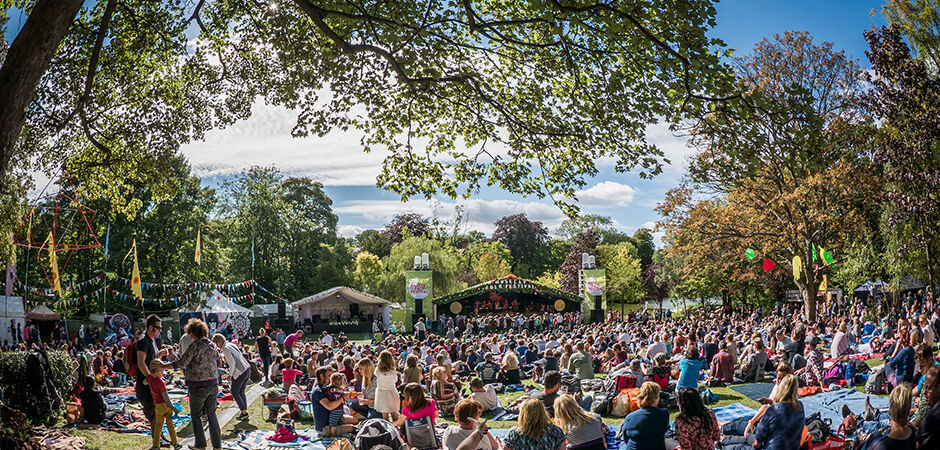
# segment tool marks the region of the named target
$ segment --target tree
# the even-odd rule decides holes
[[[618,245],[615,252],[608,258],[604,258],[604,267],[606,271],[606,281],[607,285],[606,292],[608,302],[618,302],[622,305],[629,303],[638,303],[643,297],[645,292],[642,278],[641,263],[629,246]]]
[[[887,0],[883,10],[888,23],[898,28],[905,35],[916,51],[917,57],[927,63],[935,75],[940,69],[940,4],[935,0]]]
[[[579,273],[582,268],[582,253],[588,253],[596,256],[597,240],[594,230],[588,229],[577,236],[574,243],[571,246],[568,255],[560,269],[561,278],[560,283],[563,290],[576,293],[580,292],[580,288],[578,285]],[[602,262],[599,261],[597,265],[602,266]]]
[[[867,74],[866,78],[874,87],[866,96],[868,107],[882,123],[877,135],[876,158],[883,165],[886,184],[884,194],[888,204],[886,221],[888,236],[898,242],[894,258],[911,258],[917,253],[923,255],[930,286],[940,282],[937,256],[940,234],[935,227],[940,217],[940,161],[937,157],[940,146],[940,77],[930,73],[924,61],[913,58],[897,27],[882,28],[865,32],[870,48],[867,53],[872,63],[873,74]]]
[[[645,270],[652,262],[653,254],[655,250],[655,245],[653,236],[649,229],[645,228],[640,228],[633,234],[632,241],[636,248],[643,270]]]
[[[751,55],[737,60],[738,86],[746,93],[741,99],[730,101],[718,108],[694,129],[693,143],[702,150],[690,164],[691,182],[702,192],[712,193],[723,203],[714,205],[723,214],[702,214],[696,230],[701,240],[730,249],[755,248],[762,257],[772,259],[783,273],[791,273],[793,257],[800,256],[800,278],[793,279],[803,293],[807,319],[814,322],[816,315],[816,292],[822,273],[816,267],[822,264],[813,257],[814,248],[825,248],[834,254],[843,249],[848,238],[864,232],[866,212],[879,188],[878,177],[867,155],[870,147],[870,126],[859,101],[859,69],[844,53],[834,51],[830,43],[816,44],[806,32],[788,32],[758,43]],[[681,223],[689,210],[666,205],[659,211]],[[696,200],[687,194],[685,205]]]
[[[561,289],[561,275],[559,271],[547,271],[538,277],[535,281],[539,284],[552,288],[557,289]]]
[[[364,292],[376,295],[378,294],[379,278],[385,269],[382,261],[378,256],[365,251],[360,251],[356,256],[353,277],[354,283],[356,288]]]
[[[662,264],[654,262],[647,267],[643,274],[643,282],[647,298],[656,302],[661,306],[663,301],[668,297],[671,287],[668,283],[668,278],[662,275],[665,271]],[[654,257],[654,260],[658,259],[661,260],[661,257]]]
[[[388,238],[380,231],[372,229],[367,229],[358,234],[355,239],[357,247],[362,251],[370,253],[381,258],[388,256],[392,244]]]
[[[389,243],[394,244],[402,242],[406,234],[413,236],[419,236],[428,234],[430,230],[430,219],[417,213],[406,213],[395,215],[391,222],[384,227],[382,234]]]
[[[50,155],[54,147],[69,153],[74,168],[90,176],[99,168],[98,183],[159,171],[149,162],[174,153],[185,141],[201,138],[205,130],[248,116],[255,95],[299,111],[295,135],[325,134],[332,129],[358,128],[364,133],[363,149],[388,151],[379,184],[406,198],[437,193],[470,195],[485,183],[523,194],[568,199],[596,169],[598,158],[613,158],[619,172],[636,168],[643,177],[661,172],[662,152],[644,141],[647,124],[701,110],[713,96],[722,95],[728,77],[715,49],[723,43],[707,36],[717,13],[711,1],[678,4],[667,0],[643,0],[627,5],[604,3],[535,2],[523,8],[511,2],[467,1],[446,3],[298,0],[273,4],[264,2],[106,0],[83,8],[80,0],[36,0],[5,56],[0,73],[0,177],[7,180],[16,147],[27,152],[22,161]],[[31,145],[34,139],[50,141],[62,147]],[[3,0],[5,19],[15,2]]]
[[[477,279],[481,282],[485,282],[499,278],[505,277],[511,273],[511,269],[509,263],[494,253],[486,252],[481,255],[476,264],[473,271]]]
[[[481,240],[470,243],[466,248],[459,251],[458,250],[461,270],[473,273],[478,264],[481,257],[487,253],[491,253],[497,256],[501,260],[507,262],[512,268],[512,257],[508,248],[502,242],[487,240]],[[490,279],[484,279],[474,278],[473,282],[484,282]]]
[[[568,218],[560,225],[556,231],[558,238],[569,243],[574,241],[578,234],[588,229],[593,229],[597,235],[599,244],[617,244],[621,242],[631,241],[630,237],[624,233],[616,229],[613,221],[610,217],[593,214],[583,214],[575,217]]]
[[[458,273],[458,260],[455,249],[436,240],[423,236],[408,236],[400,243],[393,245],[389,256],[385,262],[386,269],[380,279],[380,285],[381,297],[393,302],[403,303],[405,299],[405,271],[412,269],[414,256],[425,252],[429,253],[430,265],[433,272],[433,292],[429,298],[435,298],[455,292],[467,286],[457,281],[456,277]]]
[[[530,221],[524,213],[502,217],[495,223],[496,227],[492,237],[494,241],[500,242],[508,248],[514,265],[512,270],[524,277],[532,276],[525,267],[532,262],[536,250],[544,245],[548,240],[548,231],[539,221]]]

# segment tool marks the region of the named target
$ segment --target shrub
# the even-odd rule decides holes
[[[2,391],[4,404],[27,414],[33,423],[53,423],[58,417],[59,409],[53,409],[51,401],[39,401],[31,392],[26,375],[26,365],[27,353],[17,351],[0,353],[0,391]],[[56,350],[47,352],[52,372],[52,383],[59,395],[63,401],[68,400],[68,393],[73,386],[73,363],[67,352]]]

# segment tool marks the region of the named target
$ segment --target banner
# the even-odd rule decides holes
[[[595,309],[595,296],[601,296],[600,310],[607,311],[606,286],[606,269],[582,269],[583,293],[585,299],[583,308],[585,323],[590,323],[591,310]]]
[[[432,309],[431,300],[433,297],[433,271],[405,271],[406,315],[406,325],[409,330],[413,330],[413,315],[418,314],[429,318],[432,314]],[[423,306],[420,310],[415,307],[418,302]]]

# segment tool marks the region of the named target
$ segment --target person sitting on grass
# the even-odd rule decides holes
[[[153,439],[153,449],[159,450],[160,446],[160,437],[162,433],[164,420],[166,422],[166,426],[174,449],[178,450],[183,447],[178,443],[174,422],[173,424],[172,415],[177,414],[181,411],[173,405],[168,395],[165,382],[162,378],[164,371],[164,364],[158,359],[153,359],[149,365],[150,375],[147,376],[147,380],[150,391],[153,397],[155,412],[155,421],[151,424],[151,428]]]
[[[280,372],[283,379],[283,384],[284,390],[289,392],[291,385],[293,385],[296,377],[302,373],[301,371],[293,368],[294,362],[293,358],[288,358],[283,361],[284,369]]]
[[[675,421],[678,441],[683,450],[714,450],[716,442],[720,439],[721,434],[714,411],[705,406],[697,389],[685,387],[677,390],[677,401],[680,412]]]
[[[482,405],[484,413],[502,408],[499,401],[495,388],[491,385],[484,385],[483,381],[478,377],[474,377],[470,382],[470,393],[469,398],[478,402]]]

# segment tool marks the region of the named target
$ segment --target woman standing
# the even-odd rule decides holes
[[[621,432],[624,441],[621,445],[620,450],[665,450],[665,434],[668,428],[669,414],[667,409],[657,407],[661,391],[660,385],[650,380],[641,385],[637,398],[639,405],[639,409],[627,415],[622,425]]]
[[[547,411],[539,399],[532,398],[523,402],[519,410],[518,425],[510,430],[505,439],[505,448],[509,450],[566,450],[566,441],[564,433],[561,428],[553,424]]]
[[[556,398],[554,402],[555,422],[565,433],[568,442],[572,450],[603,450],[607,449],[606,438],[606,428],[599,415],[592,413],[588,414],[581,408],[572,396],[563,395]]]
[[[756,439],[755,447],[767,450],[782,450],[799,448],[804,424],[804,414],[802,404],[798,401],[797,390],[798,383],[795,375],[786,375],[780,382],[773,404],[767,410],[757,426],[755,435]]]
[[[717,441],[721,439],[721,434],[714,411],[706,408],[697,389],[691,388],[680,388],[677,393],[677,400],[680,413],[675,420],[677,436],[680,446],[684,450],[713,450]]]
[[[216,415],[218,388],[218,371],[221,363],[217,347],[208,338],[208,329],[204,321],[196,319],[191,319],[184,330],[193,340],[179,360],[172,362],[174,368],[183,368],[190,397],[190,408],[196,448],[206,449],[206,441],[200,411],[205,412],[208,422],[211,441],[213,448],[221,448],[221,439],[219,423]]]
[[[229,368],[232,379],[231,388],[231,393],[236,404],[239,408],[241,412],[235,419],[240,421],[248,418],[247,405],[247,400],[245,394],[246,386],[250,375],[249,364],[236,344],[227,341],[223,335],[217,333],[211,339],[221,351]]]

